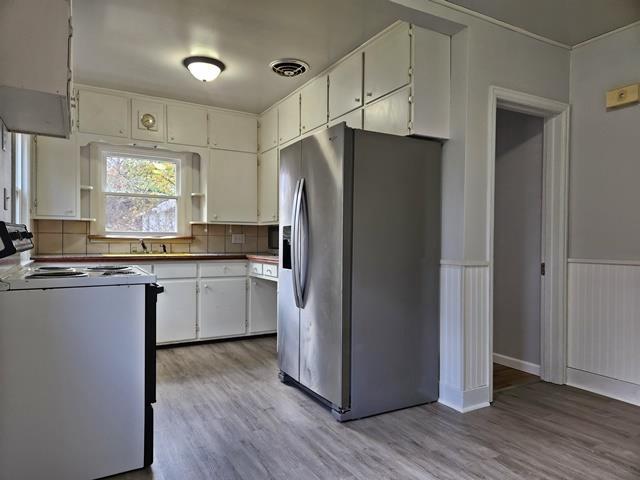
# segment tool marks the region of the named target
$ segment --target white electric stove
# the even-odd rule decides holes
[[[155,378],[156,308],[157,296],[164,289],[155,283],[155,276],[135,266],[93,265],[78,267],[65,265],[31,264],[16,269],[0,277],[0,433],[0,479],[27,480],[44,478],[74,480],[91,480],[142,468],[153,462],[153,404],[155,400]],[[0,259],[33,248],[32,235],[25,226],[0,222]]]

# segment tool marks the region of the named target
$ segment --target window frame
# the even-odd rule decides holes
[[[92,217],[96,220],[91,227],[92,234],[117,238],[167,238],[187,235],[189,225],[190,211],[191,171],[191,161],[192,155],[186,152],[175,152],[170,150],[140,147],[141,146],[120,146],[103,143],[91,143],[90,148],[90,164],[93,189],[91,193],[91,207]],[[114,154],[150,160],[170,161],[176,163],[176,195],[148,194],[110,192],[106,188],[106,159],[109,154]],[[112,232],[106,230],[106,196],[176,199],[177,225],[177,232]]]

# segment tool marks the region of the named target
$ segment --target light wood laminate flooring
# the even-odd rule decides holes
[[[158,352],[158,401],[156,405],[155,464],[149,469],[112,477],[118,480],[285,479],[315,480],[320,479],[368,480],[387,479],[501,479],[521,479],[638,480],[640,476],[640,408],[569,387],[540,382],[497,393],[493,406],[463,415],[436,403],[342,424],[336,422],[327,410],[297,389],[280,383],[277,377],[275,338],[266,338],[166,349]]]

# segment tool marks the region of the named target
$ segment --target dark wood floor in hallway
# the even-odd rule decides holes
[[[277,377],[275,338],[256,339],[169,349],[158,351],[158,402],[156,406],[155,463],[151,469],[113,477],[118,480],[287,479],[342,479],[346,480],[409,479],[566,479],[595,480],[640,478],[640,408],[574,389],[540,382],[497,393],[493,407],[462,415],[436,403],[343,424],[337,423],[328,411],[295,388],[281,384]]]

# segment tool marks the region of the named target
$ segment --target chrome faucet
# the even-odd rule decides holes
[[[144,239],[140,239],[140,245],[144,253],[149,253],[148,250],[148,249],[144,241]]]

